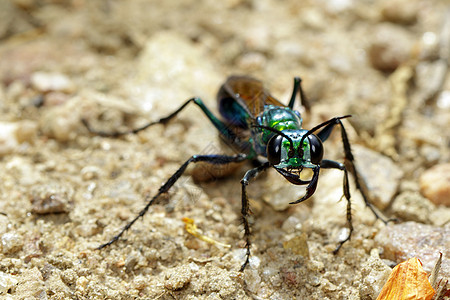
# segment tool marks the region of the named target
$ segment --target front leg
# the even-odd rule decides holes
[[[241,209],[242,221],[244,228],[244,236],[246,243],[245,248],[246,246],[246,258],[244,263],[241,267],[240,272],[244,271],[249,262],[249,259],[251,254],[250,250],[251,244],[250,237],[251,233],[249,224],[248,220],[249,208],[249,203],[246,190],[246,187],[252,179],[256,178],[259,174],[265,170],[270,167],[270,163],[267,162],[259,166],[248,171],[247,171],[241,181],[242,189],[242,205]]]
[[[345,173],[349,172],[353,175],[356,187],[362,195],[366,205],[372,212],[376,218],[386,224],[388,222],[393,220],[386,220],[384,216],[378,212],[370,201],[366,191],[367,191],[367,185],[363,179],[359,175],[356,168],[355,163],[347,133],[341,119],[346,118],[351,116],[349,115],[345,116],[331,119],[322,124],[327,125],[317,134],[320,139],[324,142],[330,135],[333,129],[337,125],[339,125],[341,130],[341,139],[343,144],[345,159],[346,166]],[[343,170],[342,168],[337,166],[331,167]],[[347,192],[350,197],[349,192],[347,188]],[[348,185],[348,177],[347,180],[347,187]],[[345,192],[345,186],[344,188],[344,194]]]
[[[190,163],[204,162],[215,165],[224,165],[235,162],[241,162],[247,159],[247,157],[244,153],[231,156],[221,155],[194,155],[187,160],[159,189],[156,195],[155,195],[150,199],[147,195],[146,199],[147,203],[143,209],[139,212],[137,216],[127,223],[125,227],[117,234],[111,239],[107,242],[97,247],[97,249],[101,249],[106,247],[112,244],[118,240],[137,220],[145,215],[149,208],[151,206],[156,203],[158,199],[162,194],[167,193],[170,189],[184,173]]]
[[[336,249],[332,252],[335,254],[337,253],[344,243],[350,240],[353,230],[352,220],[351,207],[351,197],[350,193],[348,176],[348,172],[344,164],[335,161],[329,160],[324,160],[320,163],[322,168],[334,169],[338,169],[344,172],[343,187],[343,193],[347,201],[347,211],[346,213],[349,232],[348,236],[344,240],[340,241]]]

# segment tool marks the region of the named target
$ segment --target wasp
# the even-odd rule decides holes
[[[302,115],[293,108],[298,97],[305,107],[309,108],[299,77],[295,77],[292,95],[287,106],[276,99],[265,89],[261,81],[247,76],[230,76],[220,88],[217,95],[217,101],[221,119],[215,116],[200,98],[192,98],[188,100],[176,110],[167,116],[138,128],[122,132],[104,132],[93,129],[85,119],[83,122],[90,132],[101,136],[112,137],[136,133],[157,124],[165,124],[173,119],[191,103],[199,107],[208,120],[218,131],[221,138],[237,152],[233,155],[210,154],[204,155],[191,155],[159,189],[153,197],[149,197],[145,206],[136,217],[129,221],[123,229],[108,242],[97,248],[101,249],[117,241],[140,217],[144,216],[152,204],[156,203],[159,197],[168,192],[186,170],[189,165],[201,162],[215,166],[248,161],[252,161],[254,166],[246,172],[241,181],[241,216],[243,226],[246,252],[245,259],[241,267],[242,272],[248,264],[251,253],[251,229],[248,219],[250,210],[247,189],[250,182],[267,169],[272,168],[293,185],[307,185],[305,194],[289,204],[298,204],[310,198],[316,190],[321,169],[337,169],[343,171],[343,195],[347,202],[346,216],[349,230],[348,236],[339,242],[334,252],[337,253],[344,243],[350,240],[353,230],[351,208],[351,199],[348,174],[352,173],[355,180],[356,187],[362,194],[365,202],[377,218],[383,220],[371,204],[363,188],[363,183],[358,175],[349,140],[342,120],[352,116],[346,115],[332,118],[315,126],[309,130],[302,128]],[[324,159],[324,144],[336,126],[340,127],[345,163]],[[301,178],[301,172],[306,169],[312,169],[312,177],[308,180]]]

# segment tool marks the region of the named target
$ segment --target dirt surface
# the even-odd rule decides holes
[[[376,299],[393,266],[409,256],[420,256],[428,273],[440,250],[444,255],[444,266],[449,266],[449,192],[448,171],[450,136],[450,78],[447,73],[450,54],[450,7],[445,0],[352,1],[348,0],[312,1],[235,0],[219,1],[150,1],[14,0],[0,3],[0,263],[0,298],[11,299]],[[247,74],[262,80],[277,99],[286,104],[291,94],[294,76],[301,76],[312,110],[304,114],[304,128],[312,127],[332,117],[353,114],[345,123],[359,168],[376,206],[387,216],[409,224],[408,231],[421,230],[423,224],[438,237],[429,246],[420,239],[391,244],[380,232],[387,226],[375,219],[351,181],[354,232],[351,241],[345,244],[337,255],[332,254],[339,240],[346,236],[346,203],[342,197],[342,172],[322,169],[316,194],[308,201],[291,207],[288,203],[304,195],[305,189],[289,183],[272,169],[250,184],[252,239],[252,258],[245,272],[239,272],[245,253],[240,215],[241,187],[239,181],[252,164],[247,164],[225,179],[202,182],[195,181],[208,170],[205,166],[190,167],[171,190],[116,243],[102,250],[94,249],[110,239],[145,206],[146,200],[193,154],[225,153],[216,131],[197,107],[189,107],[167,126],[156,125],[136,135],[110,139],[90,134],[81,120],[86,119],[97,129],[111,132],[134,128],[167,115],[193,96],[198,96],[217,114],[215,96],[220,85],[232,74]],[[325,144],[325,157],[343,161],[342,143],[337,129]],[[231,247],[208,243],[186,232],[183,218],[191,218],[202,234]],[[421,176],[434,166],[433,177]],[[443,277],[449,276],[449,268],[442,270]],[[393,236],[397,228],[391,223]],[[429,251],[421,257],[421,249]]]

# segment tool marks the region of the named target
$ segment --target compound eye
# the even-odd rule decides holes
[[[272,165],[276,165],[280,163],[281,159],[281,151],[283,136],[279,135],[274,135],[269,141],[267,145],[266,151],[268,160]]]
[[[311,164],[318,164],[322,161],[323,155],[323,145],[321,141],[316,135],[312,134],[308,136],[310,147]]]

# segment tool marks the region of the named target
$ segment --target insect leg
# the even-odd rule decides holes
[[[194,155],[191,157],[184,163],[181,166],[159,189],[157,194],[155,195],[149,201],[149,197],[146,197],[145,201],[148,201],[145,207],[141,210],[137,216],[127,223],[127,225],[115,236],[108,242],[99,246],[97,249],[101,249],[112,244],[120,238],[139,218],[145,215],[151,205],[155,203],[161,195],[169,191],[169,190],[183,174],[190,163],[202,162],[206,162],[212,164],[221,165],[230,163],[235,162],[241,162],[247,159],[246,155],[239,154],[231,156],[221,155]]]
[[[242,187],[242,205],[241,209],[242,221],[244,228],[244,237],[246,241],[246,258],[244,263],[241,267],[240,271],[244,271],[249,262],[250,254],[250,249],[251,245],[250,236],[251,235],[250,228],[248,221],[249,207],[249,203],[246,190],[246,187],[252,179],[256,178],[259,174],[265,170],[270,167],[270,163],[267,162],[259,166],[248,171],[247,171],[241,181]]]
[[[343,144],[345,157],[346,167],[353,176],[355,181],[356,188],[360,191],[363,197],[365,203],[376,217],[386,224],[390,220],[386,221],[378,211],[373,207],[366,192],[367,188],[367,185],[363,179],[359,175],[356,169],[355,164],[354,157],[352,153],[350,143],[344,126],[340,118],[334,118],[329,121],[333,121],[325,126],[317,135],[323,142],[328,138],[332,131],[335,125],[339,125],[341,129],[341,137]]]
[[[344,195],[347,201],[347,209],[346,216],[349,229],[349,233],[347,237],[343,240],[339,242],[338,246],[336,248],[333,252],[335,254],[337,253],[344,243],[350,240],[353,229],[352,221],[351,204],[351,198],[348,179],[348,173],[347,169],[344,164],[335,161],[329,160],[323,160],[321,163],[321,167],[330,169],[330,168],[334,169],[338,169],[344,171],[343,188]]]
[[[327,140],[331,133],[333,129],[336,124],[337,123],[331,123],[324,127],[317,135],[323,143],[324,142]]]
[[[304,93],[301,85],[301,81],[302,81],[300,77],[294,77],[294,85],[292,95],[290,100],[288,106],[290,109],[294,109],[293,108],[296,98],[298,92],[300,96],[301,105],[303,105],[307,111],[310,111],[311,108],[309,102],[306,97]]]
[[[192,102],[201,108],[204,113],[211,122],[227,140],[233,140],[238,139],[233,132],[209,110],[200,98],[192,98],[188,100],[176,110],[167,116],[159,119],[159,120],[149,123],[137,128],[120,132],[106,132],[97,130],[93,128],[89,124],[86,119],[82,119],[82,122],[90,132],[100,136],[109,137],[117,137],[128,134],[134,134],[146,129],[156,124],[166,124],[180,113],[188,104]]]

